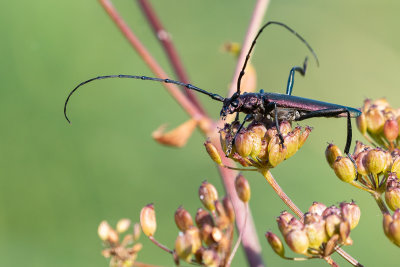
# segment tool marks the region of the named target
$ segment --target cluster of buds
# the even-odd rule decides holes
[[[110,263],[110,267],[129,267],[134,266],[138,253],[142,249],[142,244],[137,242],[140,236],[141,231],[139,224],[133,224],[133,233],[126,233],[131,227],[131,221],[128,219],[122,219],[117,222],[116,229],[114,229],[110,226],[107,221],[102,221],[98,228],[98,234],[103,243],[106,248],[101,252],[105,258],[111,258]],[[123,237],[121,235],[125,233]]]
[[[168,249],[155,240],[154,236],[156,229],[156,223],[154,206],[152,204],[145,206],[142,210],[140,219],[143,232],[156,244],[173,255],[176,264],[179,265],[179,259],[183,260],[187,262],[213,267],[226,266],[232,257],[232,247],[235,217],[235,213],[230,198],[224,197],[221,202],[218,197],[218,193],[215,187],[204,180],[199,189],[199,196],[204,208],[199,208],[195,216],[194,220],[188,211],[181,206],[175,211],[175,222],[180,232],[179,232],[175,242],[175,246],[173,250]],[[250,198],[250,189],[247,180],[241,175],[239,175],[235,184],[238,195],[243,202],[247,203]]]
[[[374,101],[367,99],[361,109],[362,113],[357,119],[357,126],[360,131],[371,143],[375,143],[381,147],[385,147],[391,151],[399,149],[400,143],[400,133],[399,129],[400,119],[400,109],[395,109],[390,106],[386,99],[378,99]]]
[[[307,139],[311,131],[311,127],[306,127],[304,130],[299,126],[292,129],[291,123],[282,120],[279,127],[284,141],[282,145],[276,127],[271,125],[254,121],[248,127],[244,128],[238,132],[239,124],[235,123],[229,124],[225,124],[224,128],[220,130],[220,140],[223,151],[228,157],[239,163],[244,167],[254,166],[257,169],[268,169],[276,167],[278,164],[292,156],[300,149]],[[212,149],[212,144],[206,141],[205,145],[208,152],[214,161],[221,165],[221,158],[216,149]]]
[[[351,245],[353,240],[349,237],[350,231],[356,227],[360,218],[360,209],[355,203],[341,203],[340,207],[332,206],[327,208],[324,204],[316,202],[315,201],[300,221],[288,212],[282,212],[277,219],[278,226],[282,235],[286,243],[293,252],[307,256],[304,258],[290,258],[285,256],[285,252],[283,244],[277,235],[271,232],[266,232],[266,237],[270,245],[276,254],[283,258],[293,260],[301,260],[315,258],[324,258],[332,254],[337,246],[346,245]]]
[[[354,152],[352,156],[354,163],[350,158],[342,156],[342,153],[338,147],[332,144],[328,145],[325,153],[327,161],[341,180],[359,188],[369,192],[375,196],[379,197],[384,191],[388,206],[393,210],[400,208],[399,203],[400,196],[399,181],[397,177],[397,173],[400,173],[400,155],[394,150],[391,154],[389,151],[379,148],[375,148],[365,145],[361,142],[357,141]]]

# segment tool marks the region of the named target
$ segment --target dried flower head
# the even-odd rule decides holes
[[[110,226],[107,221],[102,221],[98,228],[98,234],[100,238],[103,242],[105,249],[103,249],[102,254],[105,258],[110,258],[110,266],[120,266],[129,267],[134,266],[138,253],[142,248],[142,244],[136,242],[139,235],[137,231],[141,229],[138,224],[134,225],[132,233],[126,233],[129,228],[131,223],[129,219],[123,219],[119,220],[115,229]],[[125,236],[121,235],[126,232]]]
[[[400,133],[399,129],[400,117],[400,109],[391,107],[387,100],[382,98],[374,101],[369,99],[365,100],[362,109],[362,115],[357,118],[357,124],[358,128],[368,141],[369,141],[392,151],[400,148],[400,141],[399,137]]]
[[[352,203],[341,203],[339,208],[334,206],[328,207],[318,202],[314,202],[302,219],[298,220],[292,215],[284,211],[277,219],[278,226],[283,236],[286,243],[293,252],[305,255],[307,257],[301,259],[323,258],[333,253],[336,246],[347,245],[353,244],[350,236],[350,230],[354,229],[358,223],[360,216],[360,210],[356,204]],[[266,236],[269,243],[275,252],[284,259],[294,259],[285,256],[282,242],[274,233],[267,232]]]

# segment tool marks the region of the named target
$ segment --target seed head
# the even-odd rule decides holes
[[[185,231],[188,229],[193,226],[193,220],[189,212],[186,210],[181,206],[176,210],[175,214],[174,219],[175,217],[175,222],[177,226],[181,231]]]
[[[240,174],[236,177],[235,182],[235,186],[238,197],[245,203],[247,203],[250,199],[251,193],[249,184],[246,178],[241,174]]]
[[[355,179],[356,175],[356,171],[352,161],[349,158],[345,157],[340,157],[339,155],[333,164],[333,168],[338,178],[345,182],[349,183],[353,181]]]
[[[201,201],[207,210],[214,211],[215,209],[215,205],[214,203],[217,199],[218,201],[218,193],[215,187],[211,184],[206,181],[205,180],[199,188],[199,192],[198,190],[200,201]]]
[[[216,148],[211,142],[208,138],[207,140],[204,144],[207,152],[213,161],[220,165],[222,162],[221,158]]]
[[[282,257],[284,257],[285,251],[284,252],[284,247],[281,240],[280,240],[278,236],[273,233],[268,231],[265,235],[265,238],[266,236],[268,242],[275,253]]]
[[[331,168],[333,168],[333,165],[338,156],[342,156],[342,154],[341,150],[337,146],[333,144],[329,144],[325,151],[325,153],[326,159]]]

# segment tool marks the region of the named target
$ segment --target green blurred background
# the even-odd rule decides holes
[[[197,198],[197,188],[205,178],[223,191],[215,166],[204,152],[202,135],[197,131],[184,149],[171,149],[156,144],[150,136],[151,132],[165,122],[174,128],[188,117],[159,84],[129,80],[112,80],[97,82],[87,86],[72,98],[69,108],[72,126],[66,122],[62,113],[64,101],[69,91],[79,82],[98,75],[111,74],[152,75],[96,1],[42,1],[1,1],[0,6],[1,95],[0,102],[1,129],[0,232],[0,266],[108,266],[108,262],[100,254],[102,246],[97,234],[97,225],[105,219],[114,224],[119,218],[128,217],[137,222],[140,208],[149,202],[155,202],[158,222],[157,239],[172,247],[177,231],[172,218],[175,210],[181,203],[194,214],[200,204]],[[321,64],[319,69],[311,60],[306,78],[297,76],[293,94],[355,107],[360,107],[364,98],[388,97],[394,106],[399,107],[400,36],[398,32],[400,3],[396,1],[281,1],[271,1],[265,20],[284,21],[304,36],[317,51]],[[314,201],[320,201],[328,205],[351,200],[356,200],[362,210],[361,223],[352,233],[354,245],[345,249],[366,266],[398,266],[399,250],[387,240],[382,231],[380,212],[371,197],[339,181],[325,162],[324,152],[327,142],[333,141],[343,149],[347,126],[344,119],[314,119],[301,123],[315,127],[309,140],[297,155],[272,171],[288,195],[304,210]],[[151,1],[173,38],[193,83],[205,89],[224,95],[232,76],[236,60],[220,51],[225,41],[242,41],[255,1],[221,0]],[[259,75],[259,89],[284,93],[289,69],[296,64],[300,64],[309,53],[301,43],[285,31],[276,27],[268,30],[259,41],[253,61]],[[326,264],[318,260],[299,263],[283,261],[272,252],[263,236],[266,230],[277,231],[275,217],[286,208],[259,174],[246,174],[252,186],[252,209],[263,250],[263,257],[269,266],[318,266]],[[147,47],[171,74],[165,57],[135,1],[119,0],[114,3]],[[173,266],[171,258],[142,237],[144,248],[139,257],[139,261],[168,266]],[[200,95],[211,115],[218,117],[220,104]],[[240,250],[232,265],[245,266],[243,254]],[[341,265],[348,266],[339,257],[335,257]],[[355,130],[355,139],[363,139]]]

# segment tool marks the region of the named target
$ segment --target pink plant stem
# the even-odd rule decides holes
[[[160,78],[168,78],[168,76],[157,62],[151,55],[135,35],[121,17],[115,9],[109,0],[99,0],[101,4],[105,10],[115,23],[132,46],[138,53],[142,57],[143,61],[147,64],[156,76]],[[173,97],[183,108],[190,116],[196,119],[200,119],[204,116],[197,107],[182,93],[178,87],[172,84],[167,83],[163,83],[167,90]]]
[[[185,83],[189,83],[189,79],[173,43],[170,38],[170,34],[166,31],[154,10],[148,0],[137,0],[142,9],[156,36],[161,43],[164,50],[165,51],[178,79],[179,80]],[[186,88],[185,87],[185,92],[188,97],[197,108],[205,115],[206,113],[194,92]]]
[[[238,62],[236,67],[229,91],[228,96],[231,96],[236,90],[236,82],[246,57],[246,55],[256,34],[260,27],[267,9],[270,1],[268,0],[258,0],[255,5],[249,26],[244,40],[242,45],[240,54],[238,58]]]

